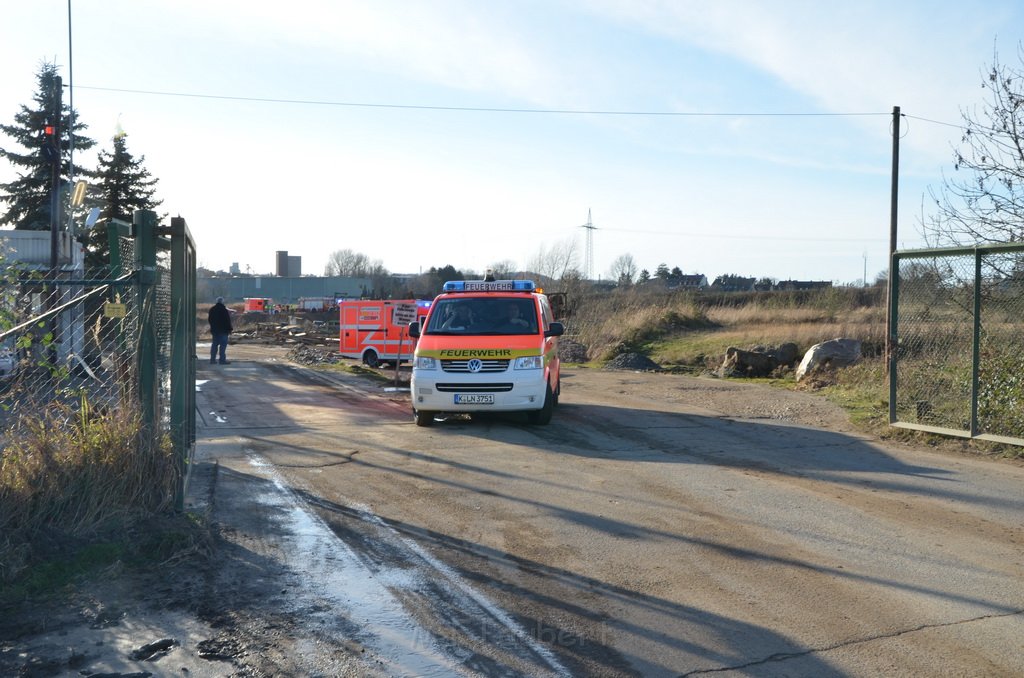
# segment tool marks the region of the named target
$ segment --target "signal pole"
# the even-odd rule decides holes
[[[60,76],[54,76],[51,95],[50,129],[46,130],[49,137],[48,143],[52,143],[52,152],[49,156],[51,167],[50,224],[51,237],[50,260],[51,273],[55,276],[58,262],[58,237],[60,217],[60,186],[62,158],[61,127],[62,101],[62,80]]]

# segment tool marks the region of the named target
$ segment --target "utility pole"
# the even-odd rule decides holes
[[[893,135],[892,144],[891,197],[890,206],[890,232],[889,259],[887,287],[885,353],[886,369],[888,373],[894,348],[892,344],[892,326],[891,309],[894,277],[896,273],[893,269],[892,263],[897,241],[899,149],[900,129],[900,106],[893,106],[892,131]]]

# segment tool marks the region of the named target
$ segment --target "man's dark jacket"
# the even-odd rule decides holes
[[[218,303],[210,308],[208,318],[211,334],[230,334],[233,330],[229,311],[223,303]]]

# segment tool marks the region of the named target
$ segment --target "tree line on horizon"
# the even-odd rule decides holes
[[[144,166],[145,156],[135,157],[129,149],[124,131],[117,131],[108,149],[100,150],[95,169],[71,164],[71,149],[86,151],[97,143],[85,134],[87,126],[60,96],[61,80],[55,63],[43,61],[36,74],[37,88],[30,105],[22,105],[10,124],[0,124],[0,131],[14,143],[0,146],[0,157],[17,170],[17,178],[0,185],[0,202],[7,208],[0,212],[0,226],[22,230],[50,230],[52,171],[57,168],[58,211],[77,225],[88,211],[97,208],[99,217],[94,226],[80,231],[79,238],[85,247],[87,267],[107,265],[106,223],[113,218],[130,222],[136,209],[154,210],[163,203],[155,197],[157,181]],[[997,52],[983,73],[981,86],[988,99],[979,106],[962,110],[962,135],[953,157],[954,174],[927,192],[932,212],[920,218],[920,228],[929,247],[1024,242],[1024,108],[1024,45],[1017,45],[1017,66],[1002,63]],[[524,268],[562,285],[584,280],[580,270],[578,244],[572,239],[542,247]],[[631,255],[623,254],[612,263],[608,278],[619,285],[679,279],[683,271],[660,264],[653,273],[638,268]],[[362,272],[358,277],[384,278],[388,274],[382,263],[350,250],[339,250],[332,254],[324,273],[338,275],[351,270]],[[80,205],[71,206],[72,177],[86,177],[93,182]],[[508,273],[516,270],[514,262],[500,261],[490,265],[497,272]]]

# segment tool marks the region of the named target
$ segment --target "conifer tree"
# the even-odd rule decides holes
[[[0,202],[6,204],[7,210],[0,217],[0,225],[12,225],[18,230],[50,230],[51,163],[44,155],[42,142],[44,129],[57,120],[55,89],[58,75],[56,64],[44,62],[37,73],[38,89],[33,98],[35,109],[22,105],[20,111],[14,115],[14,124],[0,125],[0,131],[26,150],[20,153],[11,146],[0,147],[0,156],[18,169],[18,177],[9,183],[0,183]],[[75,150],[87,150],[96,143],[81,133],[88,127],[79,121],[61,98],[59,134],[61,185],[61,204],[65,204],[69,183],[70,163],[68,159],[73,134]],[[76,166],[74,174],[78,176],[89,176],[93,173]]]
[[[135,159],[127,147],[126,139],[127,134],[119,129],[112,140],[114,146],[110,152],[99,151],[95,188],[89,190],[90,197],[86,199],[87,206],[100,208],[98,224],[83,234],[82,241],[86,248],[86,265],[90,268],[109,266],[109,246],[107,236],[107,222],[112,219],[118,219],[131,224],[135,210],[153,210],[163,202],[154,199],[156,181],[144,166],[145,155]]]

